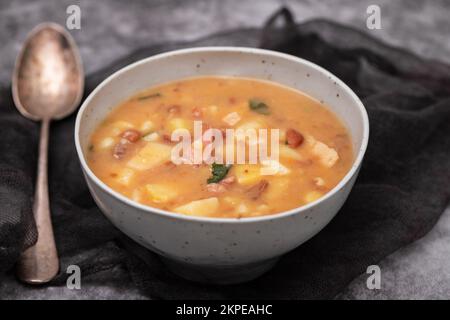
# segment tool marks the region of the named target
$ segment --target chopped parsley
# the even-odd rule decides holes
[[[266,115],[270,114],[270,111],[268,105],[262,101],[257,99],[250,99],[249,102],[249,108],[253,111]]]
[[[160,97],[163,95],[160,93],[155,93],[153,94],[147,95],[138,97],[137,100],[144,100]]]
[[[229,171],[232,165],[219,164],[213,163],[212,165],[211,172],[212,170],[212,175],[207,181],[208,184],[213,183],[217,183],[224,179]]]

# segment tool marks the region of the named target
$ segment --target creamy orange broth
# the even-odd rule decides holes
[[[213,217],[249,217],[277,213],[303,205],[318,199],[338,184],[352,165],[353,155],[351,139],[347,130],[338,118],[320,102],[300,92],[271,82],[244,78],[202,77],[186,79],[153,87],[132,97],[115,108],[92,134],[87,154],[88,164],[95,174],[111,188],[132,199],[146,205],[184,214]],[[192,130],[194,120],[201,120],[206,128],[280,128],[280,154],[279,161],[284,171],[275,175],[261,175],[261,165],[233,164],[224,179],[215,183],[208,183],[212,169],[210,164],[192,165],[188,164],[174,165],[167,153],[176,143],[169,140],[172,130],[183,127]],[[248,103],[252,98],[264,103],[269,114],[262,114],[250,108]]]

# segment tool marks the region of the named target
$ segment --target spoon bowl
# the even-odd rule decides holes
[[[65,29],[56,23],[44,23],[37,26],[29,35],[17,59],[13,77],[13,97],[17,108],[24,116],[33,120],[52,119],[60,119],[72,113],[79,104],[83,93],[84,81],[83,69],[76,45],[73,39]]]
[[[39,238],[34,245],[23,252],[17,264],[17,275],[21,281],[32,284],[40,284],[48,282],[55,277],[59,269],[59,262],[51,222],[47,172],[49,129],[50,121],[64,118],[75,110],[82,97],[84,86],[84,74],[79,54],[75,42],[68,32],[61,26],[54,23],[43,23],[30,32],[17,59],[12,80],[12,91],[15,104],[20,113],[27,118],[37,121],[42,121],[39,146],[39,154],[33,211]]]

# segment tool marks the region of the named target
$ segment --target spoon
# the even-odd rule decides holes
[[[55,243],[51,221],[48,188],[48,178],[47,173],[49,130],[50,121],[64,118],[74,111],[79,104],[83,93],[84,85],[84,74],[78,50],[72,36],[61,26],[54,23],[44,23],[39,25],[29,34],[19,55],[16,62],[12,80],[12,91],[15,104],[20,113],[27,118],[41,122],[38,163],[33,212],[38,234],[38,238],[36,244],[24,251],[21,256],[16,267],[16,272],[19,279],[29,284],[40,284],[47,283],[55,277],[59,270],[59,261]]]

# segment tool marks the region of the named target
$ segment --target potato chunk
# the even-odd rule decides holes
[[[259,165],[235,165],[234,168],[234,173],[237,179],[237,182],[242,185],[252,185],[260,181],[262,178],[260,167]]]
[[[318,187],[324,187],[325,185],[325,180],[323,178],[319,177],[315,177],[313,180],[314,184]]]
[[[178,196],[178,192],[169,186],[160,184],[147,184],[145,187],[145,191],[148,196],[149,196],[150,200],[156,203],[165,203],[170,201],[174,199]]]
[[[305,201],[308,203],[312,202],[318,199],[324,195],[320,192],[318,191],[310,191],[312,192],[308,192],[305,196]]]
[[[174,209],[174,211],[180,213],[188,215],[201,216],[208,216],[214,213],[218,210],[219,204],[218,198],[214,197],[193,201],[178,207]]]
[[[240,203],[236,209],[236,212],[239,214],[244,214],[249,212],[249,209],[247,205],[243,203],[241,203],[241,205]]]
[[[125,186],[129,186],[132,180],[135,175],[135,171],[129,168],[123,168],[119,173],[116,178],[116,181],[122,185]]]
[[[106,137],[99,143],[99,147],[102,149],[105,149],[110,148],[114,145],[115,141],[112,137]]]
[[[141,130],[143,134],[147,134],[151,132],[154,128],[155,126],[153,122],[149,120],[142,122],[140,129]]]
[[[319,158],[321,164],[329,168],[330,168],[339,160],[339,156],[335,149],[332,148],[328,146],[324,143],[320,141],[316,140],[312,137],[308,137],[308,142],[311,146],[311,152],[316,156]]]
[[[291,171],[286,167],[282,165],[279,161],[273,160],[263,160],[262,162],[261,160],[262,166],[261,171],[261,175],[285,175],[290,173]]]
[[[273,201],[277,201],[282,195],[288,191],[290,185],[289,181],[290,182],[289,178],[285,177],[278,177],[275,179],[271,180],[271,182],[269,186],[263,195],[263,199],[269,202]]]
[[[148,142],[133,158],[128,161],[127,166],[134,169],[139,170],[146,170],[151,169],[164,163],[165,162],[170,160],[171,152],[172,147],[164,144],[153,142]]]
[[[168,121],[167,126],[168,131],[171,133],[176,130],[179,129],[185,129],[191,132],[192,134],[193,126],[193,122],[190,120],[185,119],[181,118],[173,118]]]
[[[280,158],[288,159],[293,160],[299,160],[299,161],[303,160],[303,158],[299,152],[294,149],[291,148],[285,145],[280,144],[279,147],[279,154]]]
[[[150,133],[144,136],[143,135],[143,140],[149,142],[154,142],[160,140],[160,135],[156,132],[152,132],[154,133]]]

